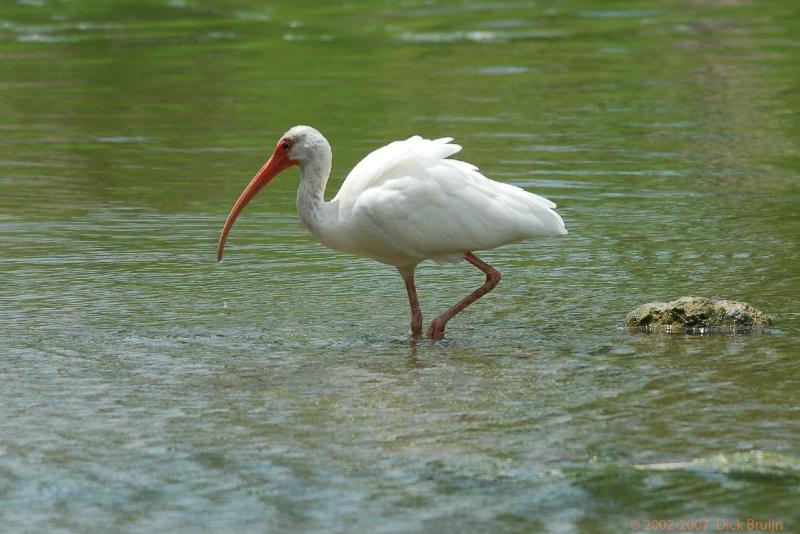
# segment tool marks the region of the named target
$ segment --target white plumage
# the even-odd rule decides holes
[[[493,181],[482,175],[474,165],[459,160],[447,159],[461,150],[461,146],[451,143],[451,138],[428,140],[415,136],[403,141],[394,142],[371,153],[351,171],[332,203],[338,203],[339,220],[353,230],[346,233],[356,252],[396,266],[431,259],[438,262],[460,261],[466,252],[491,249],[506,244],[537,237],[562,235],[567,233],[562,218],[553,210],[556,206],[553,202],[514,186]],[[371,248],[359,245],[377,239],[386,250],[384,258],[370,253]]]
[[[324,202],[324,193],[332,162],[330,145],[321,133],[309,126],[296,126],[281,138],[272,156],[242,194],[229,215],[218,245],[218,256],[220,260],[228,231],[246,203],[280,171],[294,164],[301,166],[301,179],[297,197],[298,212],[304,223],[323,244],[333,249],[378,260],[396,267],[406,281],[412,308],[412,331],[414,331],[413,273],[418,264],[428,258],[440,263],[466,259],[487,273],[487,285],[491,268],[499,280],[499,273],[475,257],[472,252],[539,237],[565,235],[567,231],[554,203],[547,199],[511,185],[493,181],[482,175],[474,165],[449,158],[461,150],[461,146],[451,143],[452,138],[429,140],[416,136],[389,144],[372,152],[354,167],[331,202]]]

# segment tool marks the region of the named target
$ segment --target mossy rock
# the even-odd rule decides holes
[[[684,332],[735,331],[746,331],[771,324],[771,319],[763,312],[747,303],[721,299],[711,299],[703,297],[683,297],[667,302],[653,302],[642,305],[628,313],[625,319],[626,327],[649,331],[658,330]]]
[[[796,484],[800,479],[800,461],[795,457],[779,453],[757,450],[752,450],[748,452],[735,452],[728,454],[723,453],[708,457],[695,459],[690,462],[675,462],[644,464],[639,464],[634,466],[637,470],[654,471],[691,471],[701,473],[707,472],[724,474],[733,478],[757,480],[767,480],[778,483]]]

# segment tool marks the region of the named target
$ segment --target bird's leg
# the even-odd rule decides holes
[[[490,265],[484,262],[470,252],[465,254],[465,258],[467,261],[481,270],[486,274],[486,280],[484,284],[455,305],[434,319],[429,328],[427,334],[428,338],[433,339],[440,339],[444,337],[444,332],[447,322],[471,304],[495,288],[502,278],[500,272]]]
[[[422,324],[423,318],[414,282],[414,277],[413,272],[404,278],[410,306],[411,310],[411,335],[415,337],[421,336],[422,332]]]

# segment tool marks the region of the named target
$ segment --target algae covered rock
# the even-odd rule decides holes
[[[667,302],[653,302],[641,305],[626,315],[625,322],[627,327],[647,330],[664,329],[668,331],[692,331],[727,330],[731,331],[746,330],[771,324],[770,318],[763,312],[747,303],[721,299],[711,299],[703,297],[683,297]]]
[[[764,479],[782,482],[793,483],[800,480],[800,460],[795,457],[779,453],[759,450],[752,450],[748,452],[735,452],[728,454],[721,453],[713,456],[695,459],[689,462],[675,462],[644,464],[638,464],[633,467],[638,470],[653,471],[685,471],[721,473],[736,478]]]

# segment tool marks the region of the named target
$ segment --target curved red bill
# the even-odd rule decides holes
[[[225,243],[228,235],[236,219],[250,200],[279,173],[297,162],[288,159],[284,152],[280,150],[280,143],[279,146],[270,158],[259,171],[240,195],[227,217],[217,245],[217,261],[221,261],[223,256]]]

